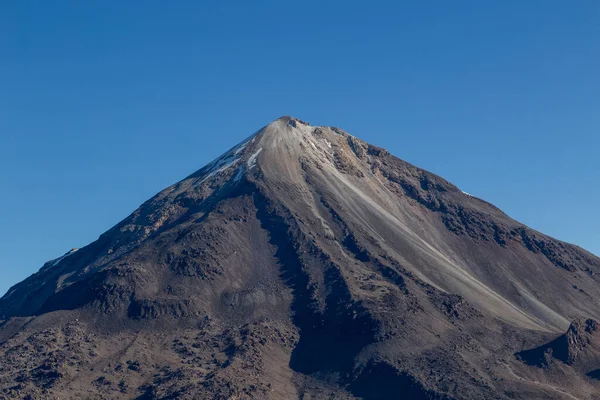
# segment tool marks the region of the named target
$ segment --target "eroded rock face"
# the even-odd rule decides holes
[[[594,379],[598,330],[595,320],[568,321],[578,317],[599,319],[599,259],[588,252],[531,230],[508,217],[493,205],[466,193],[439,177],[396,158],[387,151],[352,136],[339,128],[317,127],[289,116],[271,123],[194,174],[159,193],[92,244],[48,263],[36,274],[12,288],[0,302],[0,398],[182,398],[218,398],[271,399],[292,398],[378,399],[399,396],[420,399],[452,399],[555,398],[566,391],[584,400],[600,388]]]
[[[565,337],[566,361],[569,364],[573,364],[585,350],[586,347],[591,344],[594,339],[599,340],[597,332],[599,328],[599,323],[592,319],[585,320],[581,319],[573,322],[569,328]]]
[[[555,359],[567,365],[574,365],[583,358],[596,358],[595,352],[600,351],[600,335],[599,331],[600,325],[594,319],[576,319],[569,327],[567,332],[549,343],[536,348],[520,352],[516,355],[526,363],[540,367],[549,366]],[[596,361],[600,364],[600,358]]]

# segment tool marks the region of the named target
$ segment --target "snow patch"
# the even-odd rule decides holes
[[[472,195],[471,194],[464,191],[461,191],[462,193],[466,195],[472,197],[476,197]]]
[[[236,175],[235,176],[233,181],[235,182],[239,182],[241,179],[244,173],[244,167],[243,165],[239,167]]]
[[[16,289],[14,289],[12,290],[4,296],[3,297],[4,301],[5,300],[9,298],[15,293]]]
[[[205,182],[209,179],[218,174],[235,165],[240,161],[240,157],[237,157],[234,155],[227,157],[220,160],[219,161],[198,184],[201,184]]]
[[[75,253],[79,249],[73,249],[61,257],[55,260],[51,266],[50,266],[51,268],[56,266],[62,261],[66,258],[70,256]]]
[[[252,169],[256,164],[258,155],[260,154],[263,149],[262,147],[255,152],[255,153],[250,156],[247,162],[247,165],[249,169]]]
[[[226,155],[217,160],[213,164],[206,175],[195,185],[201,184],[216,175],[237,164],[241,157],[237,155],[236,148],[232,153],[226,153]]]
[[[234,155],[238,155],[240,152],[246,148],[249,142],[250,141],[246,141],[239,145],[234,150]]]
[[[257,135],[261,131],[257,131],[240,143],[219,157],[208,164],[203,169],[207,171],[196,181],[195,186],[199,185],[205,182],[209,179],[235,165],[240,161],[244,151],[250,143],[254,143]]]

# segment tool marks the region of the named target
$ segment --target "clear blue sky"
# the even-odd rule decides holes
[[[182,178],[271,120],[289,114],[316,124],[336,125],[417,165],[439,174],[465,190],[497,205],[513,217],[541,231],[600,253],[600,2],[552,0],[460,1],[186,1],[4,1],[0,6],[0,189],[0,292],[39,269],[45,261],[91,242],[156,192]]]

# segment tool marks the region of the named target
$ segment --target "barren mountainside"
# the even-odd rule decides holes
[[[453,185],[337,128],[314,126],[292,117],[280,117],[194,174],[163,190],[90,245],[46,263],[37,273],[10,289],[0,301],[0,399],[200,399],[600,399],[600,260],[591,253],[528,228],[489,203],[465,193]]]

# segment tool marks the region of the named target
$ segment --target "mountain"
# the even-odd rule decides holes
[[[600,391],[600,341],[597,322],[600,318],[600,259],[582,249],[530,229],[487,202],[465,193],[450,183],[334,127],[314,127],[296,118],[284,117],[274,121],[197,172],[161,192],[91,244],[45,264],[40,271],[10,289],[0,302],[0,398],[37,399],[81,398],[100,399],[291,399],[595,399]]]

